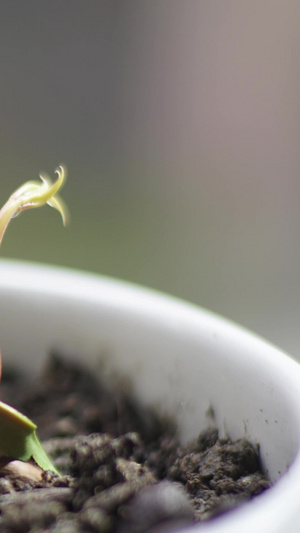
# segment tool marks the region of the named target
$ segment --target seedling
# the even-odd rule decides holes
[[[28,418],[7,404],[0,402],[0,457],[7,457],[20,460],[26,462],[33,459],[40,468],[58,473],[42,446],[37,436],[36,432],[37,426]],[[57,193],[63,185],[66,179],[66,168],[61,165],[55,171],[58,176],[57,180],[53,183],[47,175],[40,175],[41,181],[29,181],[25,183],[12,194],[0,211],[0,246],[5,232],[11,219],[19,214],[24,210],[41,206],[47,204],[56,209],[60,212],[64,225],[66,224],[68,214],[66,206]],[[0,380],[1,378],[1,354],[0,352]]]
[[[23,210],[40,207],[47,204],[59,211],[62,217],[63,223],[65,226],[68,215],[68,211],[66,205],[57,193],[64,183],[66,179],[66,168],[61,164],[55,172],[59,175],[56,182],[52,183],[51,179],[46,175],[39,175],[42,182],[34,181],[29,181],[25,183],[12,194],[0,211],[0,245],[10,220],[20,214]]]

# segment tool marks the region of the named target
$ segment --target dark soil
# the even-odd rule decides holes
[[[1,399],[17,408],[37,423],[39,436],[62,476],[45,471],[42,481],[35,482],[16,477],[0,469],[0,531],[6,533],[42,532],[61,533],[110,532],[127,533],[159,532],[173,530],[198,521],[209,519],[227,511],[264,491],[271,485],[262,472],[257,448],[246,440],[219,439],[217,429],[208,429],[187,446],[181,446],[170,423],[134,404],[129,395],[118,388],[112,391],[99,384],[94,376],[57,356],[52,356],[44,373],[36,383],[29,385],[15,375],[3,375]]]

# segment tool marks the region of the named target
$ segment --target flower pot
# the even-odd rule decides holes
[[[245,436],[254,443],[259,443],[263,465],[274,484],[272,488],[246,504],[209,522],[196,525],[193,530],[203,533],[252,533],[257,530],[266,533],[300,532],[300,368],[297,363],[274,347],[239,327],[204,310],[161,294],[95,275],[80,273],[58,268],[0,260],[0,342],[4,365],[8,361],[21,367],[26,372],[37,373],[50,349],[57,349],[99,372],[105,372],[108,380],[110,375],[121,374],[129,380],[135,397],[145,405],[154,405],[161,413],[169,415],[176,420],[182,440],[186,442],[208,426],[207,412],[211,407],[215,414],[215,422],[222,435],[228,434],[234,439]]]

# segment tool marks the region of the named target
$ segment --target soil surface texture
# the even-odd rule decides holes
[[[271,485],[262,471],[257,447],[246,440],[219,439],[217,429],[206,429],[193,443],[181,447],[171,423],[160,419],[151,411],[141,408],[119,387],[111,391],[88,372],[56,355],[52,355],[42,376],[30,385],[14,373],[3,373],[0,398],[30,417],[38,426],[38,435],[62,476],[44,471],[41,480],[30,479],[9,468],[6,460],[0,464],[0,531],[6,533],[85,533],[89,532],[110,533],[158,533],[176,530],[199,521],[211,519],[256,496]]]

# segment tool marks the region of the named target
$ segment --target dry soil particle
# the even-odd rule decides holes
[[[0,470],[0,531],[7,533],[47,532],[56,533],[114,532],[123,533],[138,533],[177,529],[185,525],[213,517],[255,496],[269,487],[269,482],[263,474],[257,448],[244,439],[233,442],[229,439],[219,439],[217,429],[207,430],[188,446],[182,447],[172,430],[172,426],[134,403],[130,397],[119,389],[110,391],[85,370],[53,355],[44,374],[34,385],[28,386],[23,379],[11,380],[2,387],[2,399],[15,406],[35,421],[46,449],[63,475],[59,477],[46,471],[41,481],[32,482]]]

